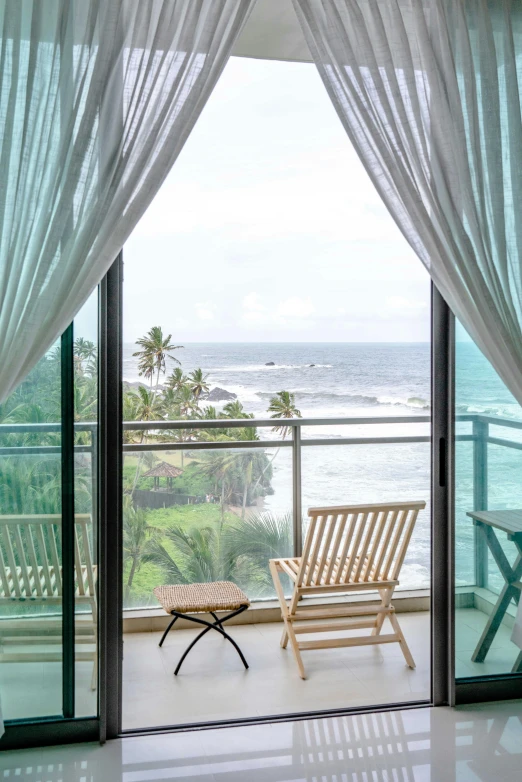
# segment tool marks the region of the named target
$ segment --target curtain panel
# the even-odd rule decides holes
[[[522,232],[522,133],[521,116],[522,56],[522,6],[519,0],[294,0],[294,5],[317,68],[348,135],[387,208],[429,272],[442,295],[521,405],[522,401],[522,291],[521,268]]]
[[[0,402],[17,386],[68,325],[100,281],[167,176],[220,75],[255,0],[26,0],[0,0]]]

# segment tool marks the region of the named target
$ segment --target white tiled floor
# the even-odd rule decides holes
[[[429,613],[417,612],[398,616],[417,664],[415,672],[408,669],[397,644],[375,647],[361,647],[304,652],[303,656],[309,677],[305,682],[300,679],[290,649],[280,650],[281,623],[237,626],[229,628],[246,655],[251,669],[245,671],[233,647],[214,633],[207,635],[188,656],[178,677],[172,676],[177,660],[197,630],[172,631],[162,649],[158,649],[159,633],[130,634],[125,636],[123,712],[125,728],[134,728],[292,713],[429,699]],[[4,715],[10,719],[51,715],[61,713],[61,662],[49,663],[7,663],[0,665],[0,690]],[[472,663],[471,656],[487,619],[487,615],[472,608],[456,612],[457,677],[510,672],[518,651],[510,639],[510,630],[502,625],[484,664]],[[78,717],[95,714],[97,695],[90,688],[92,663],[77,663],[76,704]]]
[[[141,782],[165,780],[200,782],[404,782],[519,782],[522,777],[522,702],[506,702],[454,709],[421,709],[234,728],[166,734],[113,741],[102,747],[92,744],[0,753],[0,779],[28,782]]]
[[[399,615],[400,622],[417,665],[415,671],[407,667],[398,644],[317,650],[302,653],[308,679],[300,679],[291,650],[279,647],[282,623],[233,626],[229,631],[241,648],[250,666],[246,672],[233,646],[215,633],[209,633],[190,651],[177,678],[172,674],[184,650],[199,630],[171,631],[161,650],[158,646],[161,633],[138,633],[125,635],[123,675],[123,729],[293,713],[430,699],[430,632],[428,611]]]

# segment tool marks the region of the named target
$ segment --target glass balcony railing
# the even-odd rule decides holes
[[[306,509],[312,505],[424,498],[429,505],[419,517],[400,583],[403,589],[429,588],[430,548],[430,416],[419,415],[368,418],[292,419],[277,421],[280,433],[274,433],[274,419],[247,419],[252,439],[233,439],[233,429],[245,433],[245,419],[226,420],[226,437],[223,420],[135,421],[123,423],[124,482],[124,608],[156,607],[151,590],[160,583],[229,579],[237,582],[255,601],[274,597],[267,564],[270,557],[299,555],[306,526]],[[461,586],[475,586],[498,592],[502,581],[466,515],[468,511],[503,507],[503,486],[507,480],[517,485],[522,447],[522,422],[479,414],[466,414],[457,418],[457,449],[467,457],[458,459],[456,564]],[[44,513],[49,513],[45,498],[51,498],[53,476],[46,472],[48,459],[59,455],[60,445],[42,444],[42,434],[59,433],[60,424],[0,424],[0,470],[3,476],[0,498],[0,516],[25,515],[12,508],[7,499],[16,488],[9,472],[18,464],[31,467],[25,478],[24,491],[38,497]],[[97,423],[76,423],[76,457],[83,508],[95,508]],[[5,602],[2,617],[12,617],[20,608]],[[511,541],[502,542],[509,559]]]

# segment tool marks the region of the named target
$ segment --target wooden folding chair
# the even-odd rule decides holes
[[[306,679],[301,651],[328,648],[398,642],[409,667],[414,668],[415,664],[397,619],[391,601],[419,511],[425,508],[425,502],[399,502],[397,503],[315,508],[309,510],[310,520],[304,544],[302,557],[270,560],[270,568],[281,607],[284,628],[281,645],[284,649],[290,640],[301,678]],[[306,607],[298,604],[301,597],[365,591],[378,590],[382,602],[376,606],[353,606],[348,603],[342,605]],[[365,628],[372,629],[372,634],[347,637],[325,637],[319,640],[297,641],[297,634],[327,633]],[[287,604],[280,576],[281,572],[286,574],[294,584],[292,597]],[[390,620],[394,632],[387,634],[380,633],[386,616]]]

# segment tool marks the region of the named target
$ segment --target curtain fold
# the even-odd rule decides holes
[[[387,208],[429,272],[441,294],[521,405],[522,401],[522,136],[521,113],[522,64],[522,6],[518,0],[294,0],[294,5],[317,68],[348,135]]]
[[[25,0],[0,0],[0,402],[16,387],[67,326],[100,281],[163,182],[183,146],[222,71],[255,0]]]

